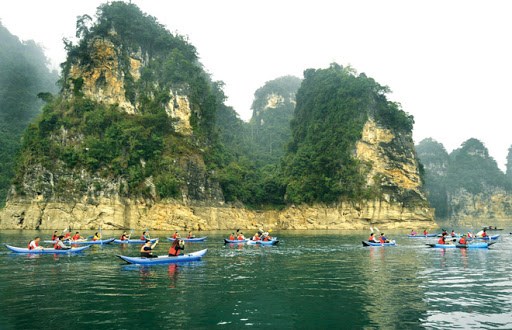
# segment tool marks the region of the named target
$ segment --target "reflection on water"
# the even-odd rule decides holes
[[[18,255],[10,253],[5,249],[0,251],[0,311],[0,329],[33,328],[40,325],[81,328],[87,327],[117,329],[157,327],[194,328],[260,326],[276,328],[426,328],[433,329],[456,328],[512,328],[512,286],[511,275],[512,239],[505,237],[490,250],[432,249],[425,246],[426,240],[414,240],[395,234],[399,244],[395,247],[362,247],[360,242],[368,233],[298,232],[277,233],[283,243],[276,246],[223,244],[223,234],[208,232],[208,242],[187,244],[187,252],[208,248],[207,256],[200,262],[143,267],[128,265],[116,258],[117,254],[137,256],[140,245],[116,245],[93,246],[84,253],[76,255]],[[0,241],[18,245],[25,244],[36,232],[0,232]],[[166,254],[170,244],[162,243],[157,246],[156,254]],[[168,233],[158,233],[162,238]]]

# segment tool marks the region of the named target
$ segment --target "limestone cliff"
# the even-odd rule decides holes
[[[492,222],[496,225],[507,225],[512,219],[512,182],[505,174],[501,172],[496,163],[489,155],[487,148],[479,141],[475,139],[470,139],[464,142],[460,148],[456,149],[449,155],[441,144],[431,139],[425,139],[417,146],[418,154],[425,168],[426,188],[432,205],[435,209],[439,220],[462,226],[480,225]]]

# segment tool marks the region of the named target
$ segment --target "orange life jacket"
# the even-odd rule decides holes
[[[72,240],[76,240],[80,239],[80,235],[79,234],[75,234],[72,238]]]
[[[69,232],[65,234],[64,239],[69,238],[71,235]]]
[[[459,241],[459,244],[467,244],[466,240],[463,236]]]
[[[54,244],[54,249],[61,249],[61,246],[57,243],[59,243],[59,241]]]
[[[30,250],[34,249],[31,245],[32,241],[31,240],[28,244],[28,249]],[[38,247],[39,245],[38,246],[37,242],[33,241],[35,242],[35,246]]]
[[[237,240],[244,240],[243,236],[239,235],[237,238]]]
[[[444,239],[443,238],[442,236],[438,241],[437,245],[438,244],[446,244]]]
[[[168,252],[169,255],[178,256],[180,252],[178,251],[181,249],[178,249],[173,246],[171,246],[169,250],[169,254]]]
[[[229,240],[235,240],[235,237],[232,235],[230,235],[229,238]]]
[[[173,234],[172,238],[175,239],[179,236],[175,233],[176,234]]]

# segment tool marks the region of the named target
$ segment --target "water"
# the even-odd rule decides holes
[[[238,328],[242,327],[305,328],[402,329],[421,328],[434,329],[457,328],[512,329],[512,238],[506,230],[498,243],[488,250],[442,250],[426,248],[424,239],[407,239],[404,232],[387,235],[398,239],[399,246],[363,248],[360,241],[368,236],[366,232],[283,232],[275,233],[282,242],[274,247],[223,245],[222,240],[226,233],[208,231],[206,243],[189,243],[185,249],[192,252],[206,247],[210,250],[202,261],[185,264],[144,267],[125,265],[115,254],[138,256],[138,246],[94,246],[79,255],[16,255],[1,246],[0,259],[0,329],[66,328],[81,329],[188,328]],[[50,237],[52,231],[2,231],[0,241],[23,247],[32,236]],[[164,240],[168,233],[151,232],[162,239],[156,254],[165,254],[170,244]],[[104,237],[120,236],[119,232],[104,232]]]

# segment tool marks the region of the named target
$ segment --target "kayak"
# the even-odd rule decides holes
[[[261,240],[257,241],[249,240],[245,243],[248,245],[262,245],[266,246],[275,245],[279,243],[279,240],[275,239],[273,239],[269,241],[263,241]]]
[[[38,254],[64,254],[75,253],[80,252],[90,247],[90,245],[88,245],[80,247],[74,247],[70,249],[60,249],[48,248],[29,250],[28,248],[24,248],[16,247],[5,244],[6,247],[13,252],[17,253]]]
[[[498,234],[496,235],[489,236],[483,237],[474,237],[474,239],[483,240],[496,240],[501,236]]]
[[[459,238],[463,236],[459,234],[455,234],[453,237],[451,234],[449,234],[445,235],[446,240],[447,239],[452,238]],[[437,237],[442,237],[442,234],[438,234]]]
[[[435,237],[438,235],[434,233],[433,234],[421,235],[423,234],[419,235],[421,234],[413,235],[407,235],[408,238],[428,238]]]
[[[155,258],[137,257],[133,257],[118,255],[116,256],[128,263],[133,264],[143,265],[166,264],[184,262],[197,261],[201,259],[206,253],[207,249],[202,250],[191,253],[173,257],[169,257],[168,255],[159,256]]]
[[[134,239],[125,240],[116,239],[112,242],[119,244],[144,244],[146,240]],[[153,243],[157,241],[158,239],[159,238],[154,238],[149,240]]]
[[[203,237],[193,238],[178,238],[181,240],[185,242],[204,242],[206,240],[207,236]],[[170,241],[174,241],[175,239],[171,237],[166,238]]]
[[[225,244],[230,243],[240,244],[244,244],[249,241],[249,239],[239,240],[234,240],[224,239],[224,242]]]
[[[368,246],[396,246],[396,242],[394,240],[388,243],[379,243],[367,241],[362,241],[363,246],[367,247]]]
[[[428,246],[434,248],[445,248],[443,249],[452,248],[487,248],[491,245],[496,243],[495,242],[487,243],[483,242],[483,243],[463,244],[425,244]]]
[[[86,245],[103,244],[107,244],[111,243],[116,239],[114,238],[111,238],[107,239],[94,241],[90,240],[80,240],[76,241],[68,240],[64,241],[68,244],[77,245]],[[51,241],[44,241],[44,243],[49,243],[54,244],[58,241],[53,241],[49,240]]]

